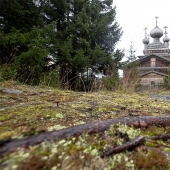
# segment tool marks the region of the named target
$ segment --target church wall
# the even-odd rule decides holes
[[[140,65],[140,67],[150,67],[151,65],[150,60],[146,60],[148,61],[143,61]]]
[[[155,69],[153,70],[164,74],[168,74],[168,70],[166,69],[157,69],[153,68]]]
[[[169,65],[169,64],[158,59],[156,61],[156,67],[168,67]]]
[[[140,83],[144,85],[151,85],[152,83],[152,82],[156,85],[157,85],[161,82],[163,82],[164,76],[154,73],[149,73],[151,74],[147,74],[141,77],[141,82]]]
[[[152,84],[153,81],[155,85],[157,85],[161,83],[162,81],[163,83],[163,78],[152,78],[148,79],[146,78],[141,78],[141,79],[140,83],[144,85],[148,85],[147,86]]]
[[[166,62],[162,61],[158,59],[156,59],[156,67],[169,67],[169,64]],[[140,67],[151,67],[151,62],[149,58],[148,60],[144,61],[140,64]]]

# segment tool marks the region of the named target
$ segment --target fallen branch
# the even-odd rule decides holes
[[[58,140],[66,138],[80,135],[86,133],[90,134],[104,131],[108,129],[112,124],[126,124],[130,126],[140,127],[157,126],[170,126],[170,116],[140,116],[138,117],[127,117],[120,119],[106,120],[97,122],[93,122],[76,126],[75,126],[60,130],[55,130],[50,132],[46,132],[28,137],[19,140],[15,140],[5,144],[4,143],[2,147],[0,147],[0,158],[8,153],[16,151],[19,147],[26,148],[40,143],[44,141]]]
[[[161,140],[166,140],[170,139],[170,134],[162,134],[164,135],[155,136],[151,136],[150,139],[154,140],[158,140],[163,139]]]
[[[143,136],[141,136],[125,142],[123,145],[115,147],[116,148],[111,148],[109,149],[103,154],[100,156],[103,158],[107,156],[113,155],[127,150],[136,148],[138,146],[142,144],[144,144],[145,140],[148,139],[154,140],[158,140],[163,139],[161,140],[166,140],[170,139],[170,134],[162,134],[164,135],[154,136],[149,137]],[[150,147],[145,147],[148,148]]]
[[[147,137],[142,136],[141,137],[137,137],[127,142],[120,146],[118,146],[114,148],[112,148],[108,150],[103,154],[100,156],[103,158],[107,156],[108,156],[118,153],[122,152],[126,150],[135,148],[135,147],[140,145],[144,143],[146,138]]]

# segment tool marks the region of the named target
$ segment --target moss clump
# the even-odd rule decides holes
[[[18,170],[37,170],[44,169],[45,165],[45,162],[41,159],[42,158],[36,155],[33,155],[33,156],[26,160],[19,164],[21,165],[18,166]]]
[[[169,161],[165,153],[160,150],[161,149],[152,148],[152,149],[150,148],[147,152],[143,152],[141,149],[138,153],[137,151],[133,156],[133,159],[135,164],[135,168],[138,169],[163,169],[168,170],[170,168],[169,165]]]
[[[142,128],[141,132],[142,135],[151,136],[156,136],[166,133],[166,128],[163,127],[151,126],[149,128],[143,129]]]

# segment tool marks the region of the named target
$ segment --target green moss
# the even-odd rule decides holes
[[[167,152],[170,152],[170,148],[165,147],[163,150]]]
[[[166,128],[162,127],[150,126],[149,128],[143,129],[142,128],[141,134],[143,135],[152,136],[156,136],[166,133]]]
[[[138,115],[164,115],[169,114],[170,103],[153,99],[144,94],[117,92],[113,92],[103,91],[91,93],[79,93],[51,88],[32,87],[14,83],[5,82],[0,85],[0,89],[16,89],[24,91],[20,96],[19,100],[17,96],[0,92],[0,119],[0,140],[10,138],[19,139],[46,131],[57,130],[76,125],[95,121],[126,117],[131,113]],[[45,142],[36,146],[33,146],[25,150],[21,149],[14,153],[11,153],[0,160],[0,169],[44,169],[51,169],[55,170],[64,169],[94,169],[101,170],[105,169],[109,170],[114,169],[148,169],[164,169],[169,168],[170,161],[163,152],[169,152],[170,145],[168,141],[153,141],[149,140],[145,143],[146,147],[155,149],[159,147],[162,149],[158,150],[144,150],[136,149],[135,152],[126,152],[102,159],[100,155],[110,148],[115,147],[124,143],[124,141],[119,135],[115,135],[117,130],[127,134],[131,139],[140,136],[154,136],[166,133],[170,133],[170,127],[163,128],[161,127],[153,127],[136,129],[136,128],[118,124],[118,125],[111,126],[109,130],[95,135],[83,135],[76,138],[74,137],[66,140]],[[56,105],[56,101],[60,102],[58,106]],[[158,163],[155,162],[156,159]]]

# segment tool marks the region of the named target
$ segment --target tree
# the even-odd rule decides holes
[[[29,33],[21,34],[22,37],[23,35],[26,39],[25,44],[27,46],[27,50],[22,52],[21,54],[15,57],[15,62],[14,60],[15,66],[15,67],[17,70],[17,79],[21,81],[26,83],[37,84],[39,83],[43,70],[43,69],[48,63],[46,59],[48,55],[48,51],[47,44],[51,43],[50,42],[49,33],[47,32],[52,32],[54,28],[53,25],[49,25],[51,26],[44,26],[43,28],[39,29],[37,27],[33,27],[31,31]]]
[[[1,25],[0,32],[0,65],[8,65],[15,70],[15,77],[20,81],[29,83],[33,83],[37,84],[40,78],[43,69],[48,63],[46,59],[49,53],[47,48],[49,45],[51,40],[50,33],[54,32],[54,28],[52,24],[47,27],[43,24],[41,15],[41,11],[40,6],[38,6],[31,0],[25,1],[27,0],[16,0],[14,1],[8,0],[8,2],[0,1],[1,5],[0,6],[0,21]]]
[[[104,65],[108,64],[112,62],[112,55],[116,43],[120,38],[122,34],[121,28],[119,26],[115,21],[116,9],[112,7],[112,1],[110,0],[100,1],[102,0],[91,0],[93,1],[85,0],[70,0],[66,2],[64,0],[55,4],[54,1],[50,1],[50,9],[59,9],[62,3],[66,12],[60,10],[60,15],[47,15],[50,21],[51,22],[55,20],[58,23],[60,20],[60,24],[57,24],[57,30],[55,36],[53,50],[53,55],[56,59],[56,63],[61,67],[60,76],[60,80],[62,84],[69,83],[73,87],[75,86],[75,82],[79,79],[79,75],[86,70],[95,66],[102,72],[104,71]],[[50,12],[47,10],[47,14]],[[53,14],[53,12],[50,13]]]
[[[129,52],[129,56],[127,56],[128,62],[132,62],[136,60],[137,58],[135,54],[136,50],[134,50],[134,45],[132,41],[131,40],[131,44],[129,45],[129,49],[130,48],[128,52]]]
[[[140,70],[139,72],[138,67],[139,63],[135,54],[136,50],[134,50],[134,45],[131,40],[130,48],[128,52],[129,52],[129,56],[127,56],[128,60],[127,59],[125,66],[124,64],[123,73],[124,71],[123,82],[122,80],[123,84],[122,87],[125,91],[126,90],[134,91],[138,85],[140,81]]]
[[[13,59],[14,55],[21,53],[23,51],[25,51],[25,47],[21,42],[17,42],[18,38],[16,37],[17,33],[14,33],[18,31],[21,33],[25,33],[30,31],[33,27],[33,26],[37,26],[41,25],[41,21],[39,13],[39,9],[32,0],[8,0],[6,1],[0,0],[0,30],[1,34],[4,38],[3,40],[1,37],[0,48],[0,63],[3,64],[7,64],[13,62]],[[11,42],[7,42],[6,37],[10,39],[9,41],[13,41]],[[11,36],[11,39],[8,37]]]
[[[86,24],[89,25],[89,35],[85,36],[90,38],[87,40],[91,42],[90,46],[92,52],[90,56],[90,60],[91,62],[89,67],[92,68],[95,66],[98,67],[98,71],[105,73],[105,66],[110,64],[114,62],[112,58],[113,55],[116,42],[118,41],[122,34],[121,28],[119,28],[119,26],[116,21],[115,23],[116,8],[112,8],[112,1],[109,0],[101,1],[100,0],[96,1],[92,0],[89,6],[88,21],[90,21]]]
[[[124,62],[122,62],[122,60],[124,56],[124,51],[120,50],[116,50],[114,54],[113,55],[113,60],[111,64],[110,62],[110,64],[106,66],[106,72],[107,78],[104,79],[104,84],[106,88],[106,89],[111,90],[113,90],[118,89],[121,83],[120,80],[118,70],[121,69],[124,64]]]

